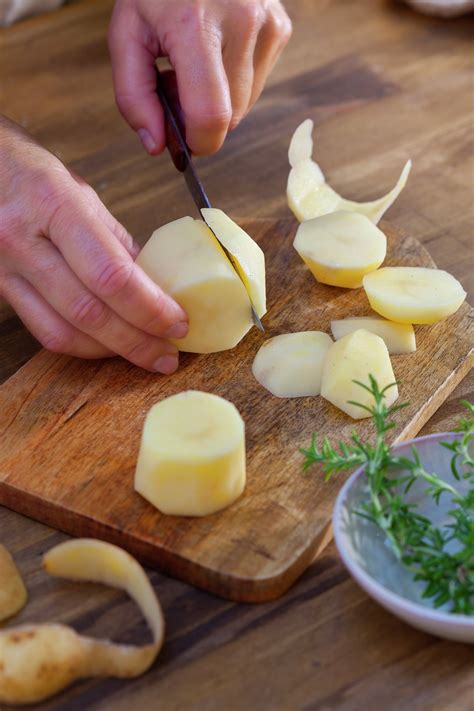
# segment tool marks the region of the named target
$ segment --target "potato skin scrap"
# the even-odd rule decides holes
[[[25,606],[27,599],[27,591],[20,574],[14,562],[12,557],[6,548],[0,544],[0,622],[16,614]]]
[[[144,673],[154,661],[162,646],[164,635],[164,621],[159,603],[144,570],[135,559],[118,547],[92,539],[76,539],[58,545],[45,555],[44,568],[51,574],[76,580],[87,580],[104,583],[126,591],[138,605],[153,632],[153,642],[142,646],[123,645],[82,636],[67,626],[60,624],[27,625],[9,629],[0,630],[0,703],[23,704],[40,702],[55,694],[78,679],[95,676],[134,677]]]

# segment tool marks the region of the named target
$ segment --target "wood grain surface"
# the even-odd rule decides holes
[[[472,55],[472,17],[447,23],[418,16],[399,2],[388,0],[285,0],[294,24],[294,35],[261,100],[216,156],[200,161],[200,170],[212,200],[232,215],[288,218],[284,194],[287,171],[286,150],[290,134],[301,119],[311,116],[316,122],[316,155],[334,186],[350,198],[367,200],[390,187],[406,157],[415,160],[407,188],[387,215],[390,222],[423,242],[439,265],[457,276],[474,299],[473,238]],[[86,709],[246,710],[343,709],[471,710],[474,681],[474,650],[467,646],[443,641],[409,628],[373,603],[348,577],[332,544],[281,600],[257,606],[228,602],[153,571],[149,573],[167,618],[167,640],[157,663],[145,677],[132,681],[95,680],[79,684],[38,708],[70,711]],[[194,209],[168,158],[148,159],[114,107],[105,37],[112,0],[80,0],[58,11],[0,31],[0,109],[21,123],[93,185],[107,205],[139,240],[145,240],[156,226]],[[135,606],[122,595],[98,586],[82,586],[49,579],[40,569],[41,554],[66,536],[0,507],[0,539],[12,550],[26,579],[31,599],[18,622],[55,620],[73,624],[82,632],[136,642],[144,640],[146,630]],[[7,307],[0,307],[0,379],[10,376],[40,348]],[[451,430],[461,413],[460,398],[474,399],[474,378],[471,372],[423,428],[422,433]]]
[[[239,221],[263,249],[266,257],[268,313],[265,318],[266,335],[254,328],[236,349],[210,355],[183,354],[179,371],[170,378],[150,374],[119,359],[87,362],[42,351],[0,388],[0,503],[72,535],[102,538],[122,546],[145,563],[222,596],[238,601],[261,602],[279,597],[310,564],[326,539],[334,501],[345,475],[325,483],[322,468],[315,467],[304,478],[300,448],[309,445],[313,432],[336,441],[348,441],[356,423],[321,397],[277,399],[255,381],[250,367],[259,347],[270,335],[307,330],[329,331],[330,320],[372,313],[363,289],[346,290],[317,283],[293,249],[295,219]],[[163,515],[133,490],[133,478],[144,416],[152,405],[164,398],[190,388],[212,392],[235,403],[246,424],[247,482],[245,492],[234,505],[212,516],[187,518]],[[400,385],[400,399],[411,404],[397,414],[398,431],[393,441],[413,437],[473,365],[474,314],[466,303],[443,323],[417,328],[417,352],[392,357],[395,376]],[[414,238],[405,238],[382,222],[388,241],[387,265],[435,267],[426,250]],[[369,438],[373,431],[371,420],[357,422],[358,433]]]

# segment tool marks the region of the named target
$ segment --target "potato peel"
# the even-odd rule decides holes
[[[312,141],[308,133],[312,128],[312,121],[306,120],[296,130],[290,143],[289,158],[291,169],[288,179],[287,188],[288,205],[298,220],[301,222],[333,212],[338,211],[358,212],[366,216],[377,225],[383,215],[395,201],[405,186],[411,169],[412,164],[410,160],[406,163],[396,184],[387,194],[378,199],[367,202],[359,202],[348,200],[339,195],[326,181],[324,174],[321,169],[308,152],[312,145]]]
[[[150,583],[143,569],[134,558],[116,546],[91,539],[78,539],[63,543],[50,550],[43,558],[44,568],[49,574],[79,581],[100,582],[125,591],[137,603],[153,633],[153,642],[143,646],[126,645],[82,636],[67,626],[60,624],[27,625],[0,631],[0,702],[13,704],[35,703],[50,697],[78,679],[89,677],[108,676],[122,678],[139,676],[151,666],[162,646],[164,637],[164,621],[161,608]]]
[[[23,581],[11,555],[5,547],[0,544],[0,622],[18,613],[24,606],[27,600],[27,592]]]

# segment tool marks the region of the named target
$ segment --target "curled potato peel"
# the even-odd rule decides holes
[[[161,609],[152,587],[143,569],[134,558],[116,546],[91,539],[78,539],[63,543],[50,550],[43,558],[44,568],[49,574],[75,580],[99,582],[124,590],[137,603],[153,633],[153,642],[143,646],[117,644],[104,640],[86,637],[61,624],[26,625],[0,631],[0,702],[13,704],[22,704],[39,702],[58,692],[76,680],[87,677],[110,676],[122,678],[139,676],[151,666],[162,646],[164,635],[164,621]]]
[[[369,218],[374,224],[378,223],[383,215],[395,201],[405,186],[412,164],[410,160],[406,163],[396,184],[387,194],[378,199],[367,202],[358,202],[346,199],[341,196],[328,184],[320,167],[312,158],[312,149],[313,145],[311,134],[313,123],[307,119],[296,129],[290,142],[289,157],[291,168],[288,179],[287,188],[288,205],[297,218],[301,222],[337,211],[358,212]]]

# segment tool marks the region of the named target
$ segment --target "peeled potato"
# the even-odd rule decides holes
[[[361,287],[363,276],[379,267],[386,255],[386,238],[383,232],[366,217],[358,213],[342,212],[335,212],[299,224],[293,246],[319,282],[331,285],[349,288]]]
[[[411,167],[411,161],[407,162],[395,186],[384,196],[376,200],[368,202],[357,202],[344,199],[326,183],[324,175],[319,165],[312,160],[311,156],[313,143],[311,139],[312,121],[306,119],[296,130],[290,143],[289,160],[292,167],[288,178],[287,189],[288,204],[290,208],[300,222],[312,219],[336,211],[358,212],[366,216],[373,222],[377,224],[385,212],[394,202],[405,186]]]
[[[153,633],[153,641],[140,647],[126,644],[115,644],[106,640],[90,638],[80,635],[70,628],[61,624],[26,625],[0,630],[0,702],[11,704],[26,704],[39,702],[53,695],[78,679],[89,677],[108,676],[123,678],[135,677],[145,672],[154,661],[163,643],[164,631],[164,621],[160,606],[145,572],[135,559],[117,546],[91,539],[78,539],[60,544],[48,552],[43,559],[45,569],[50,574],[77,580],[100,582],[125,590],[139,606]]]
[[[305,160],[311,159],[313,150],[313,146],[312,133],[314,124],[311,119],[306,119],[298,126],[293,135],[290,144],[288,154],[289,163],[291,167],[295,167],[300,163]]]
[[[331,321],[331,329],[335,340],[338,340],[350,333],[360,329],[364,329],[373,333],[381,337],[384,341],[390,354],[397,354],[408,353],[416,351],[416,342],[414,330],[412,324],[404,324],[386,320],[376,317],[353,317],[340,320],[335,320]]]
[[[241,280],[232,267],[215,237],[203,221],[185,217],[168,224],[155,231],[138,256],[137,263],[161,288],[172,296],[187,312],[189,319],[189,331],[186,337],[175,341],[175,345],[182,351],[202,353],[215,352],[234,348],[253,325],[249,297]]]
[[[327,354],[323,367],[321,387],[321,395],[327,400],[354,419],[360,419],[370,417],[370,413],[366,410],[348,402],[353,401],[370,408],[374,405],[374,397],[367,391],[352,381],[357,380],[369,386],[369,374],[375,378],[381,390],[396,381],[387,348],[382,338],[364,329],[360,329],[342,338],[332,345]],[[398,389],[396,385],[386,391],[386,403],[388,407],[398,398]]]
[[[401,323],[430,324],[441,320],[457,311],[465,299],[466,293],[459,281],[446,271],[419,267],[386,267],[364,277],[363,285],[372,309],[384,317]]]
[[[213,394],[196,391],[186,391],[162,400],[151,408],[145,420],[135,476],[135,490],[163,513],[186,516],[202,516],[216,512],[228,506],[238,498],[244,489],[246,479],[244,422],[233,404]]]
[[[266,341],[259,350],[253,362],[252,371],[257,381],[274,395],[283,398],[311,396],[320,394],[322,365],[327,352],[333,342],[328,334],[317,331],[309,331],[276,336]]]
[[[263,316],[266,312],[265,260],[263,251],[253,239],[221,210],[216,208],[202,208],[201,212],[206,223],[214,233],[219,241],[232,256],[238,272],[245,286],[259,318]]]
[[[23,608],[27,600],[27,592],[25,586],[18,570],[9,552],[4,546],[0,544],[0,622],[17,613]]]

